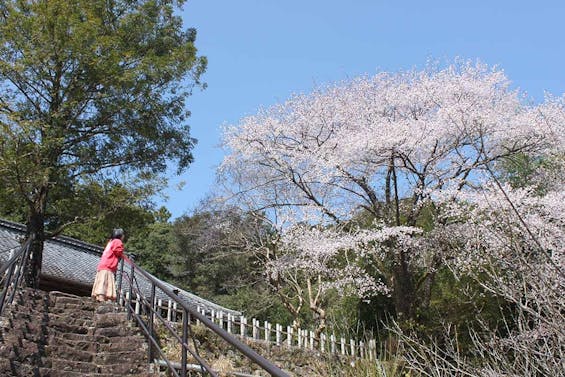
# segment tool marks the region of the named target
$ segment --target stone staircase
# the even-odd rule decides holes
[[[148,346],[145,339],[126,317],[126,313],[112,303],[96,303],[90,298],[71,295],[59,292],[48,292],[26,289],[17,293],[13,304],[6,307],[0,321],[0,376],[69,377],[97,376],[101,377],[120,376],[133,376],[148,377],[158,375],[150,372],[150,366],[147,361],[147,352]]]

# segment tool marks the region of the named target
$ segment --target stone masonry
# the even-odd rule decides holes
[[[96,303],[90,298],[71,295],[64,293],[25,289],[17,293],[13,304],[7,306],[0,320],[0,376],[67,377],[88,377],[133,376],[148,377],[156,375],[149,372],[149,365],[147,361],[147,344],[145,339],[127,318],[125,313],[112,303]]]

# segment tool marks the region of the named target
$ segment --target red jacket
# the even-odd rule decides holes
[[[109,270],[115,273],[117,269],[119,259],[123,256],[123,251],[124,249],[122,241],[119,239],[111,239],[105,248],[100,261],[97,268],[97,271],[104,270]]]

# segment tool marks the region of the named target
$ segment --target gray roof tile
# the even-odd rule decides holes
[[[103,248],[99,246],[85,243],[69,237],[60,236],[45,241],[43,257],[42,275],[54,278],[60,278],[83,284],[92,285],[95,277],[97,267]],[[25,234],[25,226],[5,220],[0,219],[0,263],[6,262],[9,257],[10,250],[17,250]],[[193,307],[200,306],[209,310],[219,310],[226,313],[237,314],[241,313],[220,306],[191,293],[180,289],[168,283],[157,279],[170,289],[179,291],[178,295],[185,302]],[[140,275],[138,282],[141,289],[148,295],[150,291],[150,282]],[[157,297],[167,301],[168,296],[161,292],[157,292]],[[129,289],[128,284],[124,283],[123,289]]]

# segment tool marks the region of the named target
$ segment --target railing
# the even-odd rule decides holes
[[[1,278],[0,283],[2,287],[2,291],[0,294],[0,314],[1,316],[6,305],[12,303],[17,289],[20,286],[23,275],[24,266],[25,261],[29,258],[30,248],[33,239],[30,236],[19,249],[10,249],[10,257],[8,261],[0,267],[0,274]]]
[[[216,377],[216,373],[204,359],[200,356],[195,341],[190,347],[188,334],[192,332],[191,325],[194,321],[205,326],[224,340],[224,341],[274,377],[289,377],[286,373],[259,354],[194,308],[179,298],[176,293],[137,265],[130,257],[124,256],[120,269],[117,286],[121,301],[125,307],[129,317],[134,319],[149,340],[148,358],[150,362],[157,360],[156,364],[165,364],[171,374],[177,377],[186,376],[191,364],[187,363],[189,353],[197,362],[201,372]],[[178,341],[181,347],[181,356],[180,369],[178,363],[169,360],[160,345],[155,333],[156,319],[160,322],[170,336]],[[182,329],[179,333],[161,313],[157,300],[158,293],[162,296],[166,296],[177,306],[177,310],[182,311]],[[150,286],[148,295],[140,285],[140,277],[148,281]],[[128,286],[126,294],[122,297],[121,292],[125,282]]]
[[[317,336],[315,332],[308,329],[296,328],[266,321],[261,321],[255,318],[248,318],[242,315],[236,315],[218,310],[205,308],[198,305],[196,310],[223,328],[229,333],[251,342],[258,342],[275,346],[313,351],[358,359],[376,360],[378,357],[377,340],[370,335],[362,337],[339,335],[323,332]],[[177,304],[171,301],[165,301],[157,299],[157,310],[165,314],[168,322],[180,322],[182,318],[182,311],[177,308]]]

